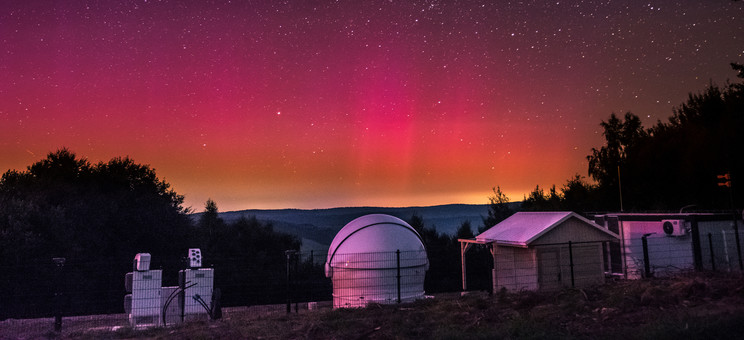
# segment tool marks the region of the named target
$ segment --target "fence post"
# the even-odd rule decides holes
[[[689,216],[690,222],[690,229],[692,241],[693,254],[694,266],[695,271],[703,271],[702,249],[701,244],[700,232],[698,224],[697,216],[693,215]]]
[[[302,254],[298,251],[296,256],[294,256],[294,273],[292,276],[294,281],[297,281],[299,277],[299,271],[301,259]],[[292,284],[294,290],[295,309],[295,313],[298,313],[299,306],[298,305],[298,301],[299,299],[298,294],[296,290],[298,289],[298,285],[295,283],[296,284]]]
[[[400,255],[400,249],[396,250],[397,264],[397,302],[401,304],[401,274]]]
[[[708,237],[709,245],[711,260],[712,270],[716,272],[715,257],[712,240],[712,234],[710,233],[708,233]]]
[[[569,252],[569,260],[571,279],[571,288],[575,288],[574,266],[573,256],[572,243],[571,241],[570,241],[568,242]]]
[[[290,263],[291,256],[296,252],[293,250],[287,250],[285,251],[286,259],[286,313],[289,314],[291,313],[291,308],[290,287],[290,271],[291,261]]]
[[[642,241],[643,254],[644,262],[644,276],[647,278],[653,277],[653,275],[650,270],[650,265],[648,249],[648,245],[647,238],[650,234],[644,234],[641,239]]]
[[[55,312],[54,329],[57,333],[61,331],[62,323],[62,292],[60,292],[60,285],[62,281],[62,273],[66,258],[62,257],[56,257],[51,259],[56,264],[55,276],[54,295]]]

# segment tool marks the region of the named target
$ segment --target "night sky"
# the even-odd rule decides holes
[[[712,82],[721,85],[736,78],[728,63],[744,61],[744,3],[727,0],[641,1],[183,1],[20,1],[0,3],[0,171],[21,170],[63,146],[94,163],[125,155],[154,168],[198,212],[211,197],[222,211],[256,208],[320,208],[340,206],[400,206],[454,203],[487,203],[492,187],[499,185],[512,200],[520,200],[538,184],[547,190],[553,183],[559,188],[575,174],[587,176],[587,154],[603,145],[600,123],[614,113],[634,112],[648,128],[658,120],[665,121],[691,92],[699,92]]]

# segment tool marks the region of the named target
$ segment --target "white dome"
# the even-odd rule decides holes
[[[425,273],[429,265],[425,247],[419,234],[408,224],[399,218],[382,214],[372,214],[357,218],[345,225],[337,234],[331,244],[325,265],[326,277],[332,278],[334,289],[334,307],[361,307],[370,302],[390,303],[415,300],[424,297],[423,285]]]
[[[343,227],[334,238],[329,249],[326,264],[336,268],[341,257],[348,258],[346,255],[354,254],[357,259],[362,254],[370,254],[401,251],[401,260],[405,262],[405,266],[416,265],[423,265],[428,263],[427,257],[418,256],[407,256],[408,252],[425,253],[425,248],[421,237],[416,230],[404,221],[396,217],[384,214],[371,214],[354,219]],[[369,268],[389,268],[398,264],[392,264],[387,261],[359,261],[359,265]]]

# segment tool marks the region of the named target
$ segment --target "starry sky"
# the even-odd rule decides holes
[[[487,203],[491,188],[498,185],[513,200],[520,200],[538,185],[559,187],[576,174],[587,176],[587,154],[603,145],[600,123],[614,113],[634,112],[649,126],[668,117],[689,95],[713,83],[720,85],[736,78],[728,63],[744,61],[744,3],[727,0],[633,1],[402,1],[398,0],[280,1],[77,1],[11,0],[0,3],[0,171],[21,170],[63,146],[94,163],[123,155],[150,166],[179,193],[186,196],[186,205],[202,212],[206,200],[211,197],[222,211],[258,208],[322,208],[342,206],[404,206],[455,203]]]

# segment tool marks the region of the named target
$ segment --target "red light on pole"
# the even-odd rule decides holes
[[[731,173],[726,173],[722,175],[718,175],[717,178],[719,179],[718,186],[720,186],[731,187],[730,174]]]

